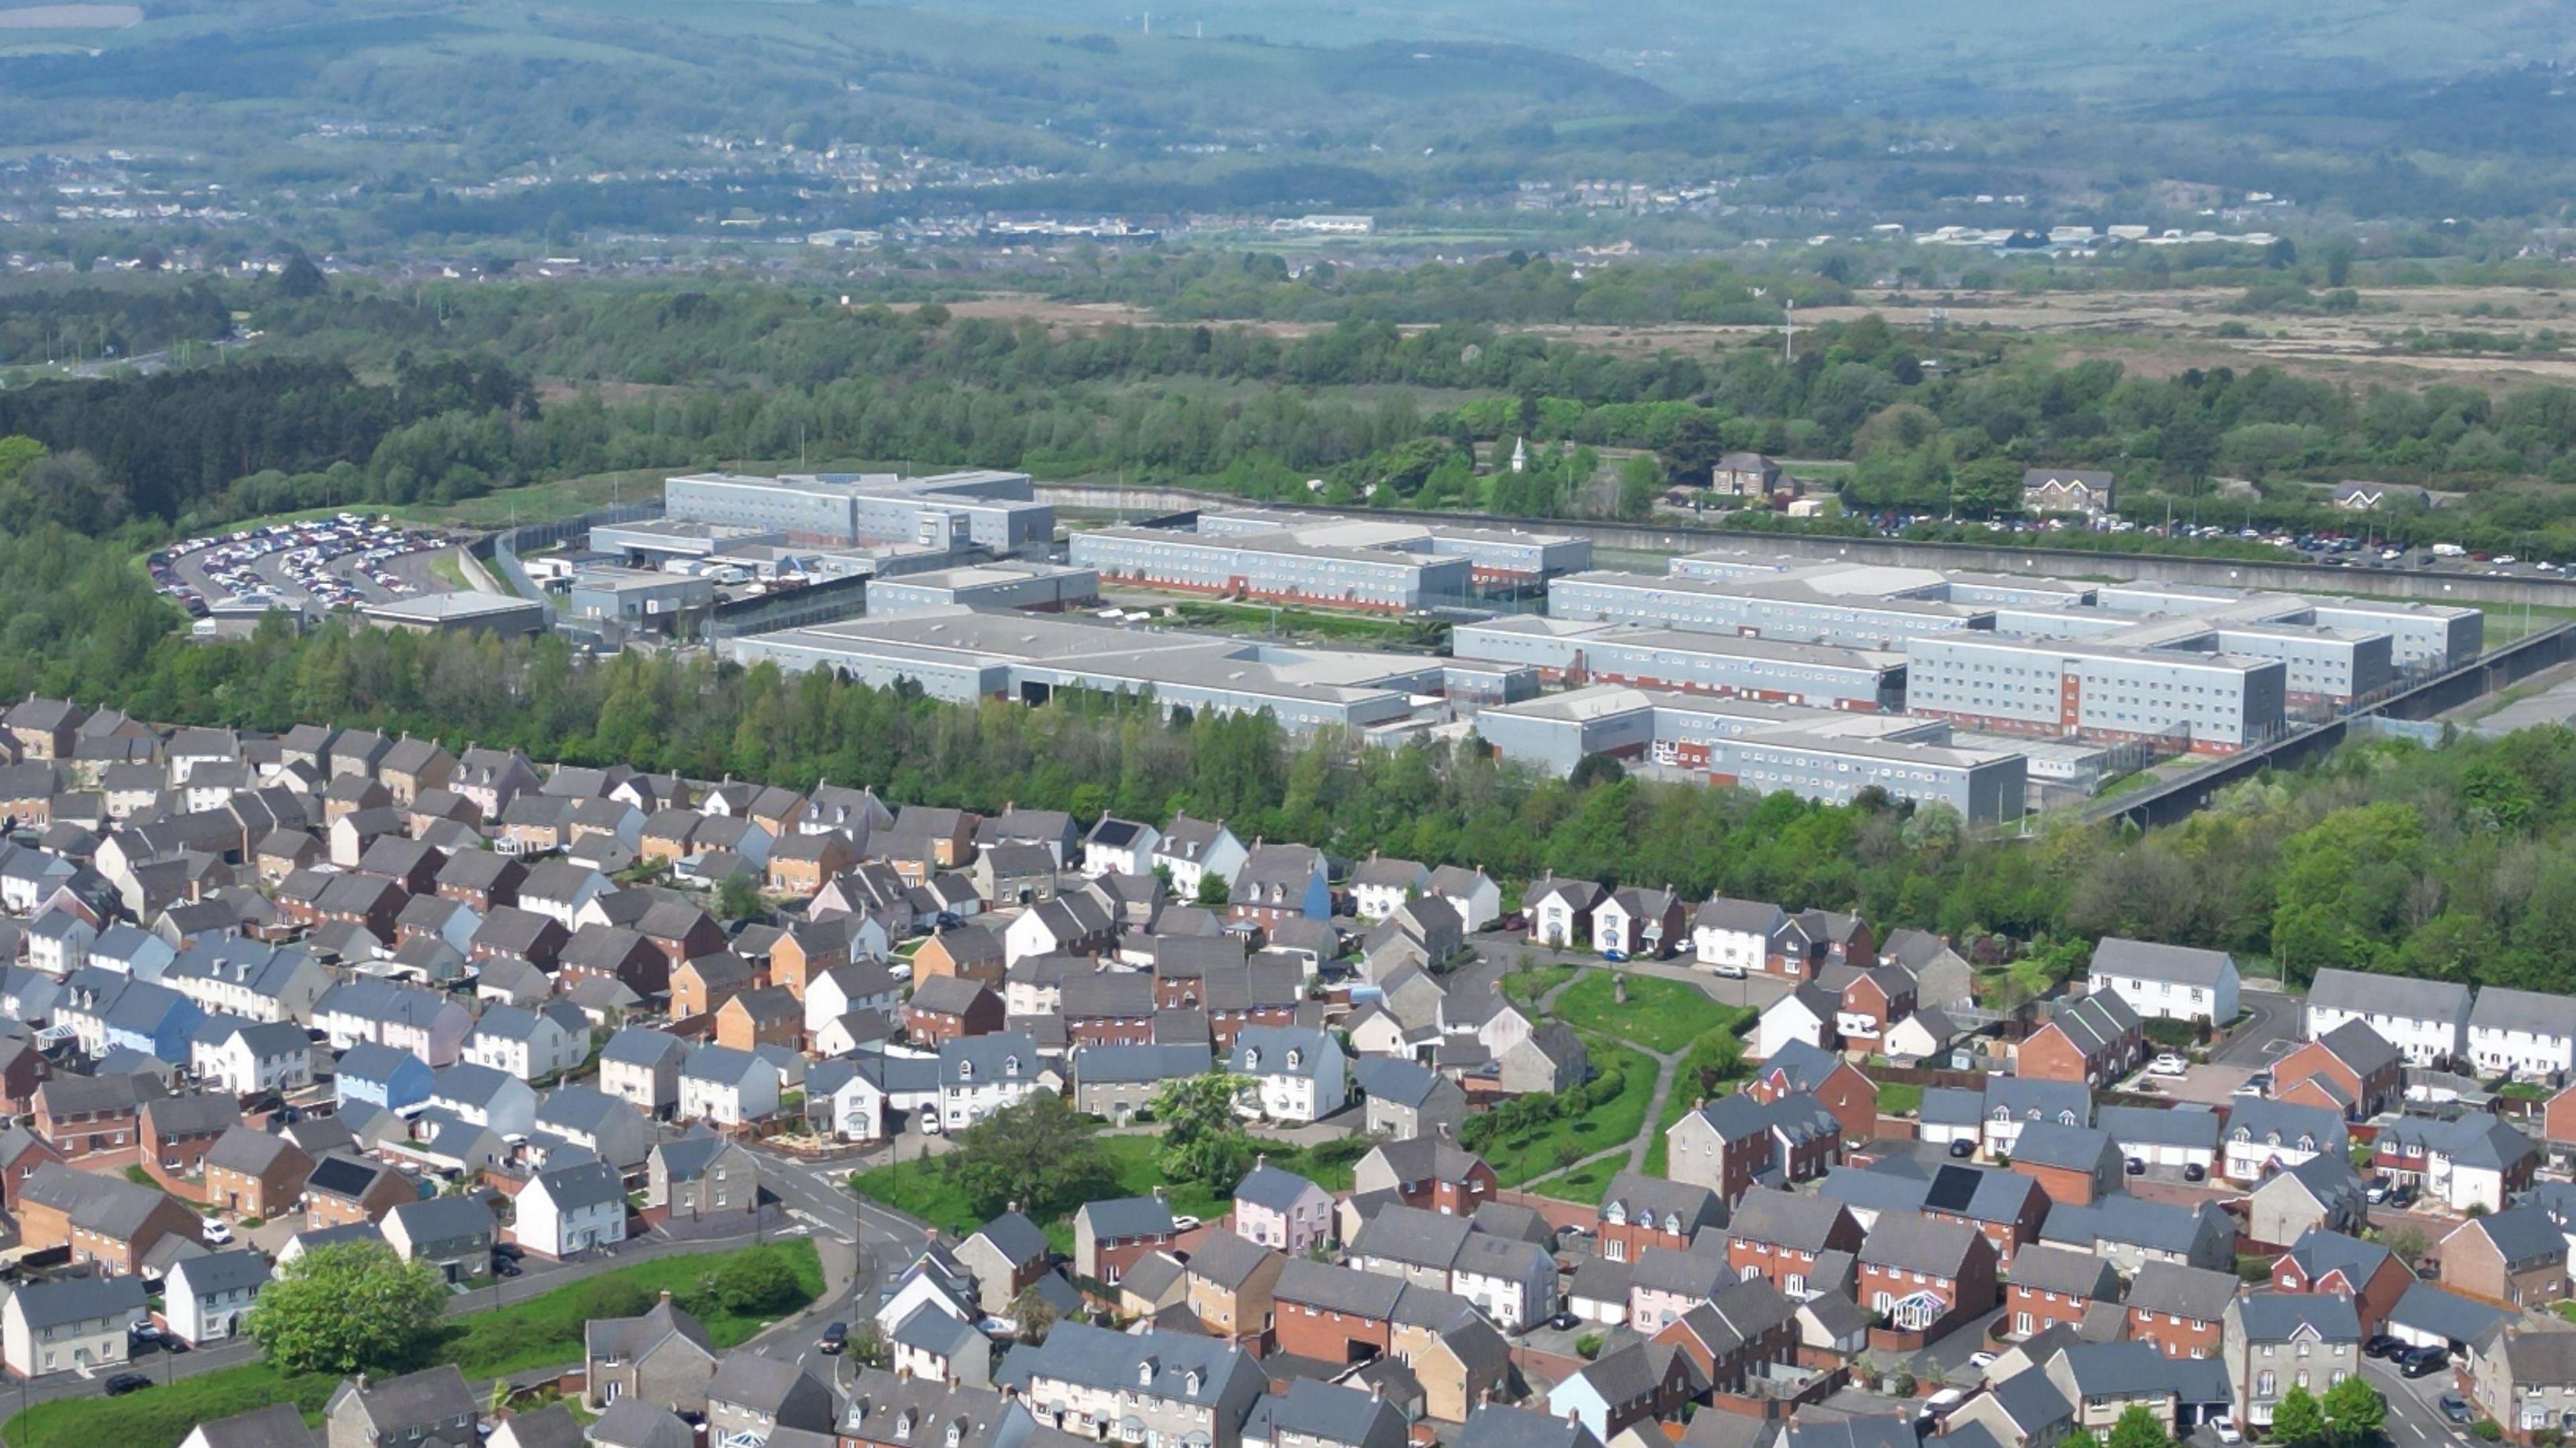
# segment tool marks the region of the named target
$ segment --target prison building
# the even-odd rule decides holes
[[[1977,730],[2048,737],[2073,736],[2099,742],[2162,742],[2205,753],[2228,753],[2277,737],[2285,725],[2286,669],[2280,661],[2224,654],[1982,634],[1914,640],[1908,650],[1907,711]]]
[[[1008,561],[876,578],[867,585],[866,609],[874,617],[948,606],[964,606],[990,611],[1024,610],[1050,612],[1095,605],[1099,602],[1098,575],[1093,569],[1032,562]]]
[[[1588,537],[1501,528],[1482,528],[1338,515],[1252,510],[1202,515],[1195,524],[1200,535],[1238,537],[1283,532],[1309,545],[1391,550],[1443,558],[1465,557],[1479,583],[1534,583],[1591,567],[1593,544]]]
[[[2483,652],[2483,610],[2418,602],[2374,602],[2335,600],[2316,602],[2309,621],[2324,627],[2386,633],[2392,639],[2392,666],[2405,672],[2436,671],[2473,660]]]
[[[1622,625],[1577,623],[1556,618],[1514,617],[1453,628],[1452,651],[1456,657],[1525,666],[1554,681],[1629,684],[1648,689],[1740,696],[1781,703],[1870,711],[1897,711],[1903,708],[1904,658],[1891,652]]]
[[[1599,754],[1688,771],[1719,785],[1738,785],[1766,792],[1785,789],[1811,799],[1845,803],[1874,784],[1897,799],[1948,803],[1974,822],[2016,818],[2024,807],[2027,773],[2017,751],[1952,747],[1946,723],[1894,715],[1861,715],[1748,701],[1652,692],[1618,685],[1593,685],[1520,704],[1482,710],[1474,721],[1477,733],[1505,757],[1567,775],[1588,755]]]
[[[1315,544],[1281,531],[1233,535],[1153,528],[1117,527],[1074,533],[1068,545],[1072,564],[1093,569],[1105,583],[1125,582],[1221,597],[1400,613],[1422,610],[1437,602],[1463,599],[1472,593],[1473,566],[1469,558],[1430,556],[1386,549]]]
[[[975,470],[912,478],[891,474],[790,474],[773,478],[724,473],[677,475],[665,481],[665,513],[667,518],[776,532],[795,544],[842,546],[860,543],[904,543],[947,549],[970,544],[1000,555],[1052,543],[1055,523],[1052,507],[1035,501],[1032,482],[1025,473]]]
[[[1593,571],[1571,575],[1550,584],[1548,615],[1574,621],[1611,622],[1872,649],[1899,649],[1909,640],[1992,628],[1992,609],[1903,596],[1872,587],[1854,575],[1865,573],[1924,574],[1940,582],[1929,570],[1834,570],[1742,581],[1705,580]]]

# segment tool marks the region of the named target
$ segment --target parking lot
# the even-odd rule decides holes
[[[402,527],[386,517],[343,513],[336,517],[276,524],[186,540],[152,553],[147,560],[156,589],[201,618],[220,606],[234,603],[295,609],[333,609],[451,590],[429,565],[432,557],[454,546],[457,541],[433,530]]]

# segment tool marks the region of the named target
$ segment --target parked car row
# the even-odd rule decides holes
[[[334,518],[275,524],[182,541],[152,553],[147,560],[157,591],[180,602],[194,616],[205,617],[213,601],[235,600],[254,604],[281,602],[276,581],[259,570],[263,561],[275,557],[284,580],[326,607],[355,605],[366,597],[355,580],[363,578],[388,595],[401,596],[418,590],[390,568],[393,559],[449,546],[444,539],[423,530],[401,528],[385,517],[343,513]],[[205,584],[202,588],[181,571],[180,561],[194,559]],[[219,590],[216,600],[206,597],[209,590]]]

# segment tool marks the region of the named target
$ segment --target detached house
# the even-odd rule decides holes
[[[1596,882],[1558,879],[1552,876],[1533,883],[1524,896],[1524,910],[1528,923],[1529,942],[1568,949],[1587,942],[1594,912],[1606,892]]]
[[[1957,1223],[1891,1213],[1881,1215],[1858,1252],[1861,1305],[1886,1316],[1898,1329],[1923,1333],[1928,1340],[1993,1307],[1997,1300],[1994,1248],[1981,1233]]]
[[[1591,912],[1590,929],[1594,947],[1609,959],[1663,959],[1677,952],[1689,939],[1689,906],[1670,888],[1649,889],[1631,886],[1606,893],[1595,904]]]
[[[1251,1086],[1237,1105],[1238,1113],[1280,1121],[1309,1123],[1337,1113],[1348,1104],[1348,1064],[1337,1039],[1328,1032],[1308,1027],[1247,1027],[1235,1035],[1227,1069],[1250,1080]]]
[[[2232,956],[2217,952],[2107,936],[2098,943],[2088,970],[2087,990],[2092,994],[2117,993],[2139,1017],[2183,1020],[2206,1019],[2225,1025],[2238,1015],[2239,976]]]
[[[1772,942],[1788,918],[1777,904],[1718,897],[1701,904],[1693,915],[1691,931],[1694,959],[1723,977],[1740,978],[1754,974],[1773,973]]]
[[[1204,880],[1211,876],[1230,885],[1250,854],[1224,823],[1199,820],[1177,814],[1167,829],[1151,844],[1149,873],[1168,872],[1176,897],[1185,900],[1196,899],[1202,891]]]
[[[1273,926],[1290,919],[1326,920],[1332,914],[1332,899],[1325,859],[1318,850],[1303,844],[1256,845],[1233,878],[1228,914],[1230,920]]]
[[[2392,1109],[2402,1103],[2404,1062],[2397,1050],[2364,1021],[2349,1019],[2283,1056],[2274,1066],[2274,1099],[2337,1111],[2352,1121],[2363,1121]]]
[[[2233,1420],[2244,1429],[2269,1427],[2280,1399],[2295,1387],[2318,1399],[2336,1383],[2360,1370],[2362,1328],[2351,1299],[2340,1296],[2259,1292],[2238,1296],[2225,1310],[2222,1353],[2233,1397]]]

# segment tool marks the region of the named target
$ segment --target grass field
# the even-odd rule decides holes
[[[1569,1171],[1540,1179],[1524,1188],[1530,1193],[1555,1199],[1597,1206],[1606,1194],[1608,1185],[1627,1165],[1623,1159],[1612,1157],[1582,1165]]]
[[[1501,988],[1507,998],[1525,1007],[1533,1006],[1551,991],[1577,974],[1580,968],[1572,965],[1551,965],[1515,971],[1505,977]]]
[[[1519,1186],[1559,1169],[1561,1146],[1571,1146],[1577,1155],[1586,1156],[1633,1142],[1646,1123],[1646,1108],[1652,1098],[1658,1064],[1648,1055],[1596,1036],[1586,1040],[1596,1072],[1623,1071],[1623,1085],[1618,1094],[1577,1117],[1551,1120],[1528,1136],[1508,1143],[1489,1143],[1481,1153],[1494,1168],[1501,1186]]]
[[[852,1178],[852,1187],[861,1195],[909,1213],[959,1238],[973,1233],[985,1220],[962,1191],[948,1181],[935,1162],[873,1168]],[[1116,1135],[1097,1138],[1117,1169],[1120,1193],[1140,1197],[1161,1186],[1174,1212],[1213,1221],[1231,1212],[1231,1197],[1191,1183],[1169,1181],[1156,1162],[1161,1140],[1150,1135]],[[1365,1149],[1325,1147],[1312,1150],[1256,1137],[1256,1143],[1274,1166],[1304,1175],[1333,1192],[1350,1189],[1353,1165]],[[1071,1251],[1072,1225],[1070,1212],[1041,1223],[1060,1250]]]
[[[123,1448],[175,1448],[195,1425],[282,1401],[294,1401],[313,1422],[339,1381],[330,1374],[287,1375],[262,1362],[177,1380],[120,1398],[83,1397],[40,1403],[10,1419],[0,1434],[11,1448],[92,1448],[101,1443]],[[583,1326],[593,1308],[620,1290],[688,1292],[714,1264],[734,1254],[703,1253],[660,1257],[451,1323],[435,1352],[435,1361],[453,1363],[478,1388],[497,1376],[578,1361],[583,1351]],[[808,1303],[822,1293],[825,1281],[815,1246],[805,1239],[746,1250],[785,1254]],[[718,1348],[740,1345],[775,1319],[713,1311],[700,1317]]]
[[[473,592],[473,585],[465,572],[459,550],[449,549],[430,555],[427,565],[433,575],[452,589],[462,592]]]
[[[1569,987],[1556,999],[1556,1013],[1579,1029],[1628,1041],[1666,1055],[1683,1049],[1703,1033],[1728,1022],[1734,1013],[1694,985],[1635,974],[1627,977],[1628,1000],[1623,1005],[1616,1000],[1613,972],[1597,969]]]

